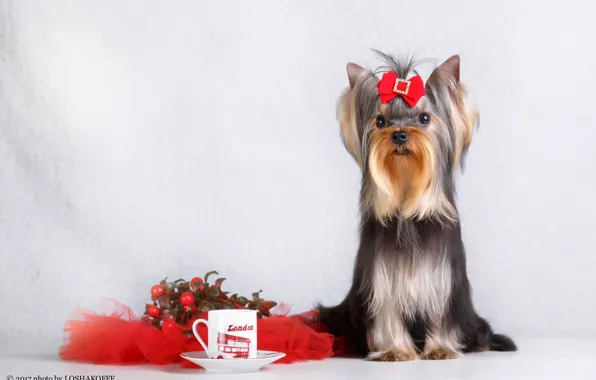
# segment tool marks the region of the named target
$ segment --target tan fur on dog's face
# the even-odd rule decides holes
[[[415,212],[416,208],[425,190],[429,188],[434,170],[433,149],[429,138],[422,132],[414,127],[407,127],[400,128],[385,128],[374,133],[371,139],[371,147],[369,165],[370,174],[376,185],[377,190],[374,197],[368,201],[378,219],[383,220],[390,217],[395,210],[399,210],[400,216],[404,218],[411,217]],[[410,138],[407,145],[398,151],[391,141],[393,132],[400,130],[408,131]]]
[[[356,161],[365,177],[365,184],[361,197],[361,207],[363,211],[373,214],[380,222],[384,223],[394,217],[420,219],[429,217],[445,223],[456,219],[454,201],[447,198],[445,188],[453,186],[453,174],[462,165],[464,156],[471,142],[473,130],[477,123],[478,115],[472,107],[464,86],[459,82],[459,57],[454,55],[433,71],[426,84],[426,94],[414,108],[410,108],[401,98],[397,97],[387,104],[381,104],[376,87],[378,79],[372,72],[352,63],[348,64],[347,69],[350,86],[341,96],[338,106],[338,117],[343,141],[347,149]],[[384,56],[392,70],[401,78],[408,78],[414,64],[410,61],[403,64],[388,56]],[[404,148],[408,154],[396,153],[396,147],[391,140],[391,135],[394,131],[404,129],[411,137]],[[392,127],[379,129],[374,122],[379,114],[394,122]],[[423,126],[415,122],[423,111],[431,116],[431,124]]]

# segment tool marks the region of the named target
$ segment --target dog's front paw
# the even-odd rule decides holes
[[[370,353],[366,360],[373,361],[395,362],[398,361],[410,361],[418,359],[416,353],[414,350],[405,350],[394,348],[386,351]]]
[[[430,350],[424,353],[422,357],[423,360],[442,360],[455,359],[459,357],[459,354],[455,351],[447,349],[441,347],[437,347]]]
[[[489,347],[485,345],[477,345],[470,348],[469,349],[470,352],[482,352],[489,351]]]

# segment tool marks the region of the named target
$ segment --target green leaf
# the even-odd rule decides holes
[[[211,272],[207,272],[204,277],[204,282],[207,283],[208,281],[208,277],[211,275],[216,274],[214,275],[218,275],[220,274],[216,271],[209,271]]]
[[[252,296],[254,300],[256,300],[260,298],[259,296],[262,291],[263,290],[260,290],[257,292],[252,293]]]
[[[237,295],[239,294],[235,293],[233,294],[228,298],[235,299],[239,296]]]
[[[170,297],[168,296],[162,296],[157,299],[157,303],[161,309],[164,309],[169,307],[170,305]]]
[[[160,282],[159,284],[162,285],[167,285],[167,277],[161,281]]]
[[[175,284],[179,282],[185,282],[185,280],[183,279],[178,279],[174,281],[174,285]]]
[[[274,301],[269,301],[263,300],[261,304],[264,308],[268,310],[276,306],[278,304]]]
[[[219,296],[220,292],[218,288],[214,286],[210,286],[207,292],[210,296]]]
[[[237,299],[237,300],[240,304],[244,306],[248,301],[249,300],[245,297],[242,296]]]
[[[225,282],[226,278],[218,278],[215,282],[215,286],[219,289],[221,289],[221,286],[224,280]]]

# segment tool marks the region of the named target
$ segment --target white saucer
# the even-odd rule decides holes
[[[270,351],[257,351],[257,358],[245,359],[212,359],[208,357],[206,352],[202,351],[198,351],[194,352],[187,352],[180,354],[182,358],[190,361],[202,367],[207,371],[216,372],[233,372],[237,373],[248,372],[254,372],[258,371],[263,367],[276,361],[282,358],[286,355],[285,353]]]

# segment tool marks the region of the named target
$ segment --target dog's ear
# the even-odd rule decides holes
[[[349,80],[350,88],[353,89],[359,81],[363,80],[366,76],[370,74],[370,72],[359,65],[351,62],[347,64],[347,72]]]
[[[436,69],[434,70],[429,79],[429,81],[435,80],[435,76],[446,75],[451,76],[458,83],[460,79],[460,59],[459,55],[454,55],[449,58],[444,62]]]
[[[440,109],[443,109],[449,118],[453,129],[455,139],[454,144],[454,169],[462,165],[465,154],[471,142],[474,129],[477,125],[478,121],[478,113],[474,108],[466,90],[464,85],[460,81],[460,59],[459,55],[454,55],[445,61],[433,71],[428,80],[426,85],[426,89],[428,93],[432,94]]]
[[[359,102],[363,97],[371,91],[376,90],[374,86],[378,80],[372,72],[354,63],[348,63],[346,69],[349,81],[349,86],[339,99],[337,111],[337,115],[339,122],[343,141],[346,148],[354,158],[363,171],[363,162],[361,148],[360,133],[358,124],[362,122],[361,118],[362,110],[360,109]]]

